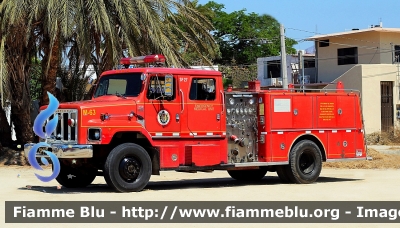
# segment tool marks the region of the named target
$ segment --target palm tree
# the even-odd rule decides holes
[[[9,97],[11,101],[11,119],[15,127],[17,137],[17,141],[22,142],[33,141],[32,127],[30,115],[30,105],[29,82],[29,75],[30,67],[29,65],[30,55],[26,45],[25,39],[18,34],[26,34],[26,27],[21,24],[14,26],[10,26],[8,30],[9,34],[5,35],[3,50],[5,54],[5,65],[3,68],[8,69],[2,73],[7,73],[7,78],[8,80],[6,86],[8,85],[9,95],[5,94],[4,98]]]
[[[0,139],[0,151],[3,146],[7,147],[11,145],[12,140],[11,135],[11,129],[9,123],[8,123],[5,111],[4,111],[2,106],[0,106],[0,135],[2,135],[2,137]]]
[[[211,23],[201,14],[196,10],[194,5],[188,0],[159,0],[155,1],[139,0],[134,1],[92,0],[81,1],[55,0],[35,0],[40,3],[35,14],[40,16],[38,26],[41,48],[43,55],[43,74],[42,83],[43,87],[41,104],[48,104],[47,91],[54,93],[57,70],[60,63],[60,51],[64,50],[69,40],[73,37],[81,54],[85,56],[84,61],[92,60],[95,64],[98,74],[113,67],[121,58],[124,47],[132,55],[145,55],[151,53],[163,53],[167,58],[168,64],[179,67],[190,65],[184,59],[181,49],[183,43],[208,61],[207,56],[215,56],[216,45],[209,31],[212,27]]]
[[[18,122],[20,128],[25,128],[27,132],[18,129],[17,135],[23,142],[30,141],[33,135],[26,133],[32,129],[23,118],[29,116],[29,85],[30,58],[35,57],[40,58],[42,63],[42,92],[41,105],[48,104],[47,90],[55,95],[55,84],[57,73],[61,65],[62,53],[69,48],[72,39],[77,49],[82,56],[82,61],[86,64],[94,61],[98,74],[116,65],[122,56],[123,50],[127,50],[130,55],[144,55],[152,53],[161,53],[166,56],[168,64],[178,67],[189,65],[185,61],[182,54],[182,44],[188,45],[195,52],[205,56],[213,56],[215,52],[215,43],[209,32],[212,28],[211,23],[195,9],[190,0],[156,0],[152,1],[144,0],[121,1],[111,0],[5,0],[0,3],[0,36],[5,48],[1,50],[5,53],[6,58],[13,109],[16,114],[14,123]],[[13,53],[13,48],[17,48],[18,52]]]
[[[28,9],[30,6],[26,1],[18,0],[13,1],[2,1],[0,5],[0,36],[1,40],[0,51],[0,55],[5,57],[0,62],[1,74],[3,90],[2,99],[4,100],[9,99],[11,103],[11,119],[14,125],[18,142],[26,142],[33,141],[32,125],[30,115],[29,73],[30,69],[30,62],[35,46],[34,39],[32,39],[33,30],[30,29],[33,22],[33,16]],[[8,126],[2,126],[3,129]]]
[[[117,63],[122,53],[122,49],[126,48],[131,56],[135,56],[146,55],[152,53],[161,53],[166,56],[168,64],[178,67],[187,66],[188,64],[183,58],[181,50],[182,48],[182,43],[187,44],[200,54],[215,55],[215,42],[209,32],[212,28],[212,24],[201,14],[196,10],[190,0],[166,0],[148,1],[144,0],[128,1],[122,1],[117,4],[113,3],[117,1],[104,0],[101,4],[95,1],[99,5],[91,8],[96,11],[87,9],[89,20],[81,19],[77,21],[77,31],[76,29],[78,43],[87,45],[80,48],[87,53],[94,51],[94,56],[98,58],[97,62],[102,62],[99,58],[106,60],[107,64],[103,63],[99,72],[109,69]],[[86,41],[79,39],[90,39]],[[89,42],[93,46],[88,46]]]

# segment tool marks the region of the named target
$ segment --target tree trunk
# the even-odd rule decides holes
[[[11,119],[14,126],[17,142],[23,144],[29,142],[33,142],[33,128],[30,115],[31,99],[29,95],[28,80],[29,76],[29,72],[25,71],[25,62],[14,61],[14,69],[12,69],[14,73],[11,73],[9,66],[9,74],[17,74],[10,81],[12,99],[11,100]],[[17,75],[21,75],[21,77],[17,77]]]
[[[11,94],[10,98],[11,102],[11,118],[14,125],[17,141],[22,144],[29,142],[33,142],[33,129],[30,115],[31,99],[29,94],[30,90],[29,86],[30,60],[29,51],[32,46],[29,42],[26,42],[26,36],[27,30],[24,23],[14,26],[10,29],[9,34],[6,39],[6,58],[7,70],[9,77],[9,89]]]
[[[1,134],[0,140],[0,144],[3,146],[7,147],[11,145],[12,141],[11,132],[11,128],[6,116],[6,114],[2,107],[0,105],[0,136]]]
[[[43,41],[44,45],[44,56],[42,62],[42,94],[40,104],[41,106],[49,104],[49,98],[46,92],[49,92],[55,96],[56,96],[56,82],[57,74],[60,58],[59,54],[60,46],[60,32],[58,32],[54,40],[53,46],[51,42],[50,36],[46,35]]]

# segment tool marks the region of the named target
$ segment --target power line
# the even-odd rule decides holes
[[[386,53],[390,53],[393,51],[380,51],[382,52],[368,53],[363,54],[351,55],[346,55],[346,57],[350,57],[363,56],[372,55]],[[319,61],[322,60],[327,60],[338,59],[338,57],[331,57],[327,58],[317,58],[315,59]]]
[[[380,43],[372,41],[359,39],[344,37],[342,36],[344,35],[330,35],[330,37],[335,37],[343,39],[358,41],[369,43],[377,44],[382,45],[382,44],[387,45],[392,45],[390,44],[384,43]],[[324,34],[316,32],[309,31],[301,29],[293,28],[286,28],[289,29],[299,31],[305,32],[318,35],[326,35],[328,34]],[[374,47],[372,46],[363,46],[366,47]],[[325,42],[328,43],[332,43],[330,42]]]
[[[367,55],[375,56],[377,54],[385,53],[389,53],[393,51],[380,51],[382,52],[368,53],[353,55],[345,55],[346,58],[362,56],[369,56]],[[313,60],[323,61],[324,60],[332,60],[340,58],[340,57],[335,56],[335,57],[320,58],[316,58],[308,59],[308,61]]]

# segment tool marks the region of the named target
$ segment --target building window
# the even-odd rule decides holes
[[[315,59],[304,59],[304,68],[315,68]]]
[[[277,78],[281,77],[281,61],[279,60],[274,60],[270,61],[265,61],[264,64],[264,75],[263,77],[264,79]]]
[[[281,61],[279,60],[275,60],[271,61],[268,61],[267,64],[267,77],[263,77],[266,78],[280,78],[281,76]]]
[[[317,41],[319,42],[319,47],[325,47],[329,46],[329,39],[325,39],[327,40],[321,40]]]
[[[358,64],[358,51],[357,47],[352,47],[354,48],[346,48],[338,49],[338,65],[357,64]]]
[[[400,61],[400,45],[395,45],[394,48],[395,48],[394,61],[395,62],[399,63]]]

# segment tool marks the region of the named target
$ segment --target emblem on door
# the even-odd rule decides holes
[[[170,120],[170,113],[169,115],[168,111],[164,110],[160,110],[157,116],[157,117],[159,124],[163,125],[163,126],[168,124]]]

